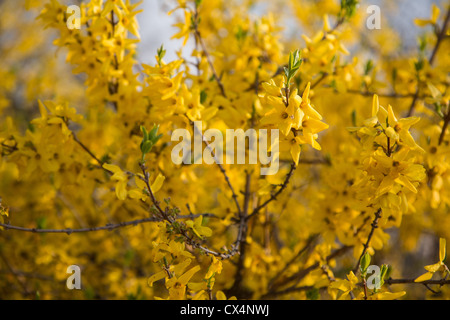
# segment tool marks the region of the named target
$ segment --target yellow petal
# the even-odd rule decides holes
[[[212,230],[208,227],[202,227],[200,228],[200,232],[203,236],[207,237],[210,237],[212,234]]]
[[[127,182],[125,181],[120,181],[116,184],[115,191],[117,196],[119,200],[125,200],[127,196],[127,192],[126,188]]]
[[[324,27],[323,27],[326,32],[330,31],[331,29],[329,21],[328,16],[326,13],[323,17]]]
[[[117,165],[107,164],[109,163],[104,163],[102,167],[105,169],[114,173],[122,172],[122,170]]]
[[[394,124],[398,122],[397,118],[396,118],[391,105],[388,105],[388,122],[390,126],[396,125]]]
[[[431,21],[426,19],[414,19],[415,24],[421,27],[423,27],[430,23],[431,23]]]
[[[375,93],[373,97],[372,112],[372,117],[376,116],[378,112],[379,108],[379,100],[377,95]]]
[[[397,299],[402,296],[406,294],[405,290],[400,292],[396,292],[394,293],[388,292],[384,292],[376,294],[376,298],[379,300],[392,300]]]
[[[266,82],[262,83],[262,86],[265,91],[269,94],[277,97],[281,95],[281,89],[275,85],[275,84],[272,79],[270,82]]]
[[[307,104],[309,103],[309,99],[310,87],[310,83],[309,81],[304,91],[302,96],[302,100]]]
[[[218,111],[219,109],[216,107],[210,107],[201,112],[202,116],[202,120],[207,121],[211,119]]]
[[[376,192],[376,195],[377,197],[382,195],[392,189],[394,181],[391,177],[387,176],[388,177],[385,177],[379,186]]]
[[[408,178],[402,175],[401,175],[394,181],[404,186],[410,190],[415,193],[417,193],[417,189],[414,186],[409,180]]]
[[[437,98],[441,96],[441,92],[432,84],[433,83],[427,82],[428,89],[429,89],[432,96],[432,97],[436,99]]]
[[[180,274],[189,266],[192,261],[191,259],[186,259],[184,260],[178,264],[174,266],[173,267],[173,272],[176,274]]]
[[[181,284],[186,285],[189,280],[191,279],[193,275],[201,269],[199,265],[197,265],[189,270],[180,277],[178,279]]]
[[[440,263],[442,262],[438,262],[438,263],[432,265],[428,265],[424,267],[426,270],[432,273],[433,273],[437,272],[440,268],[442,264]]]
[[[166,276],[166,272],[163,270],[159,272],[155,274],[154,274],[148,278],[148,282],[147,280],[149,286],[152,287],[154,282],[155,282],[162,279]]]
[[[144,176],[140,174],[135,176],[135,180],[136,186],[142,190],[146,189],[146,184],[143,180],[139,178],[139,176],[143,177]]]
[[[140,189],[133,189],[129,191],[128,194],[129,195],[131,199],[141,199],[143,196],[144,195]]]
[[[417,282],[421,282],[429,280],[432,278],[433,274],[432,272],[428,272],[420,276],[413,281]]]
[[[446,256],[446,239],[444,238],[440,238],[439,243],[439,256],[440,262],[443,262],[445,260]]]
[[[216,299],[219,300],[227,300],[226,296],[223,292],[219,290],[219,291],[216,292]]]
[[[301,151],[301,149],[298,143],[295,143],[295,144],[291,146],[290,151],[293,161],[298,165],[299,158]]]
[[[367,119],[363,121],[364,126],[369,127],[375,127],[373,126],[377,125],[378,121],[378,117],[374,116],[372,117]]]
[[[395,132],[394,128],[390,127],[389,127],[385,129],[385,132],[386,136],[390,138],[390,139],[397,140],[399,139],[399,135]]]
[[[161,174],[159,173],[157,177],[151,186],[152,192],[154,193],[158,192],[161,188],[165,179],[165,177]]]
[[[439,16],[440,11],[439,7],[437,7],[434,3],[432,6],[432,12],[431,21],[434,25],[436,23]]]

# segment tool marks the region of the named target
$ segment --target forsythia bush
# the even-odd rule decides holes
[[[0,298],[53,299],[378,299],[450,298],[450,272],[446,264],[446,240],[450,239],[450,177],[449,34],[450,7],[432,6],[432,17],[419,17],[415,22],[424,29],[417,49],[400,51],[401,40],[386,20],[378,31],[366,29],[367,12],[355,0],[321,1],[180,0],[166,3],[177,21],[175,38],[184,40],[175,60],[166,62],[164,45],[157,50],[154,61],[138,61],[140,3],[127,0],[94,0],[71,3],[55,0],[9,1],[0,3],[0,283]],[[279,172],[260,174],[267,164],[221,162],[216,142],[202,134],[209,128],[225,134],[228,129],[256,130],[260,134],[279,129],[279,139],[267,146],[273,159],[279,162]],[[217,163],[201,163],[194,157],[175,164],[171,153],[179,141],[171,138],[177,128],[190,133],[194,147],[198,146]],[[67,267],[80,266],[82,290],[70,290],[66,287]],[[80,5],[80,28],[75,28],[68,4]],[[266,6],[267,14],[254,14],[257,5]],[[286,19],[286,10],[292,13],[297,21]],[[293,35],[282,31],[293,23]],[[372,273],[371,266],[378,266],[379,273]],[[379,283],[373,287],[372,274]]]

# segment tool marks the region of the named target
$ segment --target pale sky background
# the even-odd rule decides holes
[[[170,40],[170,37],[177,32],[177,29],[171,25],[175,23],[176,14],[168,17],[167,12],[176,6],[176,2],[171,0],[144,0],[140,8],[145,10],[137,16],[140,26],[142,41],[139,45],[139,61],[145,63],[154,63],[154,56],[158,47],[163,44],[167,51],[165,61],[171,61],[176,58],[175,51],[181,47],[182,39],[176,39]],[[400,33],[403,43],[403,48],[417,48],[417,36],[422,30],[414,24],[413,19],[417,17],[426,18],[431,15],[431,3],[435,3],[442,8],[449,0],[361,0],[361,10],[372,4],[379,5],[381,9],[382,28],[384,19],[388,19]],[[384,3],[395,2],[399,9],[395,12],[390,12],[390,9],[383,10]],[[263,13],[264,7],[255,9]],[[288,25],[285,32],[290,32]],[[288,4],[290,0],[285,0]]]

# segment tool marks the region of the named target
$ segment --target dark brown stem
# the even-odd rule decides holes
[[[318,237],[318,235],[312,235],[307,241],[307,242],[303,248],[293,257],[289,260],[283,268],[283,269],[278,272],[269,282],[268,286],[269,290],[270,290],[272,286],[276,281],[293,263],[305,252],[310,249],[311,246],[315,241]]]
[[[243,287],[243,282],[245,270],[244,263],[246,255],[246,241],[248,230],[247,218],[250,195],[251,178],[251,174],[247,172],[246,177],[245,193],[244,202],[244,207],[242,213],[239,218],[239,227],[238,234],[234,247],[238,249],[240,252],[239,258],[237,264],[234,284],[228,292],[228,294],[237,296],[240,298],[248,298],[249,293]]]
[[[438,35],[437,41],[430,57],[429,60],[430,65],[433,64],[434,60],[439,49],[440,45],[445,38],[446,36],[446,32],[450,19],[450,7],[447,11],[446,18],[445,18],[443,26]]]
[[[77,144],[81,146],[81,148],[89,154],[91,158],[93,158],[103,169],[103,166],[104,162],[103,162],[95,156],[91,150],[83,143],[79,140],[74,132],[72,132],[72,135],[74,140]],[[106,169],[103,170],[105,170],[111,174],[113,173]]]
[[[430,57],[428,60],[430,66],[432,65],[442,42],[446,37],[446,32],[450,19],[450,7],[447,11],[446,17],[444,21],[444,23],[440,32],[438,35],[437,40]],[[414,96],[410,107],[408,113],[408,117],[413,115],[417,100],[419,96],[419,89],[420,83],[418,83],[416,92]]]
[[[63,234],[64,233],[68,235],[75,233],[90,232],[103,231],[107,230],[108,231],[128,226],[137,226],[137,225],[149,222],[155,222],[162,221],[162,218],[152,217],[147,218],[139,219],[131,221],[116,223],[118,224],[108,224],[103,226],[97,227],[93,227],[74,229],[67,228],[65,229],[48,229],[28,228],[16,226],[0,223],[0,226],[6,229],[13,230],[28,232],[37,233],[59,233]]]
[[[261,298],[263,299],[268,297],[275,296],[286,293],[286,290],[295,290],[297,284],[305,277],[310,273],[316,269],[320,267],[321,263],[317,262],[312,265],[306,268],[301,270],[290,276],[284,279],[283,279],[282,283],[277,284],[272,286],[272,290],[265,294]],[[324,259],[327,262],[345,253],[353,247],[350,246],[344,246],[336,250]],[[275,291],[279,288],[284,284],[286,284],[294,280],[295,280],[295,284],[289,288],[281,291]]]
[[[428,280],[420,282],[415,282],[415,279],[394,279],[390,278],[386,280],[384,280],[384,283],[389,285],[400,284],[413,284],[432,285],[446,285],[450,284],[450,280],[445,279],[435,280]]]
[[[195,8],[193,20],[194,20],[193,27],[196,44],[200,44],[200,45],[209,65],[215,79],[218,85],[222,95],[227,98],[225,91],[225,90],[220,78],[217,73],[213,64],[212,59],[209,53],[198,29],[198,10],[197,5]]]
[[[292,162],[291,167],[291,168],[286,177],[285,180],[278,191],[272,194],[270,198],[260,205],[253,210],[251,214],[247,216],[247,219],[249,219],[255,215],[262,209],[266,206],[271,202],[275,200],[276,200],[277,196],[283,192],[283,191],[287,186],[289,182],[289,181],[293,174],[297,166],[293,163]]]
[[[360,256],[354,269],[353,268],[353,273],[356,274],[358,270],[360,265],[361,259],[363,257],[367,250],[370,244],[370,242],[373,236],[375,229],[378,228],[378,222],[381,216],[381,212],[382,212],[381,208],[375,212],[375,217],[371,225],[371,229],[367,240],[365,244],[364,243],[364,248]]]
[[[444,118],[444,122],[441,133],[440,134],[438,142],[438,145],[441,145],[444,140],[445,134],[448,126],[450,122],[450,109]]]

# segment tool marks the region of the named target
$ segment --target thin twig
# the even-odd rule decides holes
[[[303,248],[299,250],[299,252],[290,259],[285,265],[282,270],[279,271],[269,282],[268,286],[269,290],[270,290],[272,286],[279,277],[297,260],[303,253],[307,251],[318,237],[318,235],[312,235],[307,241],[307,242]]]
[[[248,227],[247,222],[248,222],[247,218],[249,202],[250,194],[251,178],[251,174],[247,172],[246,177],[245,192],[244,203],[244,207],[242,213],[239,218],[239,225],[238,234],[235,242],[233,247],[240,251],[239,259],[237,263],[237,270],[234,283],[230,291],[233,295],[241,296],[242,290],[242,282],[244,278],[244,272],[245,268],[244,265],[246,254],[246,247],[245,242],[247,237]]]
[[[450,284],[450,280],[443,278],[445,279],[435,280],[427,280],[419,282],[415,282],[415,279],[396,279],[388,278],[390,279],[384,280],[384,283],[389,285],[400,284],[413,284],[432,285],[445,285]]]
[[[358,271],[360,264],[362,256],[363,257],[367,250],[370,244],[370,242],[373,236],[375,229],[378,228],[378,222],[381,216],[381,208],[375,212],[375,217],[371,225],[371,227],[372,227],[368,236],[368,238],[365,244],[362,252],[353,271],[354,275]]]
[[[445,134],[448,126],[450,122],[450,108],[444,118],[444,122],[441,133],[440,134],[438,142],[438,145],[441,145],[444,140]]]
[[[450,7],[447,11],[446,17],[444,21],[444,23],[440,32],[438,35],[436,43],[434,47],[431,55],[428,60],[430,66],[432,65],[442,42],[446,37],[446,32],[450,19]],[[409,117],[413,115],[415,108],[419,95],[419,91],[420,83],[418,83],[416,92],[411,103],[407,116]]]
[[[272,290],[262,296],[262,298],[266,298],[270,296],[274,296],[282,294],[287,290],[293,290],[300,281],[310,273],[316,269],[320,267],[321,263],[317,262],[312,265],[308,267],[297,272],[289,277],[285,278],[283,282],[276,285],[273,285]],[[327,262],[347,252],[352,246],[344,246],[336,250],[324,259]],[[278,288],[284,284],[288,283],[293,280],[297,280],[295,284],[289,288],[281,291],[274,290]]]
[[[69,235],[73,233],[92,232],[108,230],[109,231],[119,228],[129,226],[136,226],[143,223],[152,222],[162,221],[162,219],[155,217],[149,217],[147,218],[139,219],[130,221],[122,222],[115,224],[109,224],[102,226],[96,227],[92,227],[73,229],[69,228],[61,229],[50,229],[28,228],[1,223],[0,222],[0,226],[6,229],[13,230],[28,232],[37,233],[64,233]]]
[[[95,156],[91,150],[83,143],[79,140],[74,132],[72,132],[72,136],[74,141],[79,145],[80,145],[83,150],[87,152],[90,156],[92,158],[103,168],[103,166],[104,162],[103,162]],[[110,173],[112,174],[112,172],[106,169],[103,169]]]
[[[31,293],[28,289],[25,282],[20,278],[20,274],[12,267],[8,260],[3,254],[4,253],[0,252],[0,256],[12,274],[13,274],[17,281],[23,289],[25,295],[30,295]]]
[[[242,210],[239,203],[237,194],[236,193],[230,179],[223,166],[217,158],[214,151],[213,150],[206,139],[200,131],[201,137],[202,135],[202,140],[205,144],[209,151],[213,157],[215,162],[219,168],[232,194],[232,197],[238,211],[238,216],[242,215]],[[198,130],[196,126],[194,126],[194,130],[196,129]]]
[[[224,87],[221,81],[221,79],[218,75],[213,64],[211,57],[202,38],[198,29],[198,13],[197,6],[195,9],[193,21],[194,21],[193,25],[194,33],[196,39],[196,43],[200,44],[200,45],[209,65],[212,73],[218,85],[222,95],[227,98]]]
[[[164,220],[159,217],[148,217],[146,218],[112,224],[107,224],[103,226],[95,227],[90,227],[73,229],[69,228],[61,229],[51,229],[29,228],[23,227],[2,223],[0,223],[0,227],[2,227],[8,230],[13,230],[26,232],[37,233],[64,233],[69,235],[73,233],[93,232],[100,231],[112,231],[112,230],[128,226],[136,226],[140,224],[151,222],[159,222]],[[192,219],[200,216],[217,218],[217,216],[208,212],[203,214],[183,215],[176,216],[175,219]]]
[[[409,93],[411,94],[401,94],[393,92],[394,93],[377,93],[369,91],[362,91],[350,89],[349,89],[345,92],[352,94],[358,94],[363,96],[367,96],[371,97],[375,94],[376,94],[380,97],[391,98],[409,98],[414,96],[416,94]]]
[[[277,196],[283,192],[283,191],[287,186],[289,182],[289,181],[293,174],[296,168],[297,167],[295,163],[292,163],[291,166],[290,170],[286,176],[286,177],[279,190],[271,195],[271,197],[264,202],[253,210],[252,213],[247,216],[247,219],[249,219],[255,215],[262,209],[266,206],[271,202],[275,200],[276,200]]]
[[[430,65],[433,64],[434,60],[442,42],[445,39],[446,35],[447,28],[450,20],[450,7],[447,11],[446,18],[445,18],[443,26],[438,35],[437,41],[430,57],[429,60]]]

